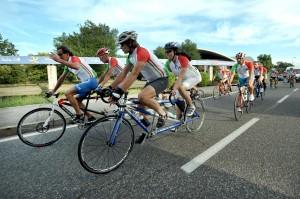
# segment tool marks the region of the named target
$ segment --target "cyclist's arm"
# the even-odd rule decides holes
[[[122,71],[116,78],[111,85],[112,88],[116,88],[117,86],[118,85],[123,81],[129,72],[131,67],[133,67],[129,64],[127,64]]]
[[[56,54],[54,54],[50,56],[50,58],[57,62],[69,67],[73,69],[74,69],[78,70],[80,67],[80,61],[76,59],[77,60],[73,62],[69,62],[62,59]]]
[[[101,87],[105,87],[104,86],[108,81],[110,78],[112,74],[113,68],[109,68],[109,69],[105,74],[103,79],[102,76],[99,78],[99,83]]]
[[[138,61],[134,67],[133,68],[131,72],[126,78],[119,86],[122,90],[127,91],[128,89],[134,82],[137,78],[143,67],[145,66],[146,62],[144,61]]]
[[[231,75],[229,83],[231,85],[233,80],[236,73],[237,68],[237,64],[234,64],[231,69],[230,72],[231,70]]]
[[[179,89],[178,88],[182,85],[182,81],[185,75],[188,68],[186,68],[182,67],[180,70],[179,74],[175,83],[173,87],[174,92],[175,91]]]
[[[67,76],[68,74],[67,70],[66,72],[65,70],[62,75],[58,78],[57,82],[53,90],[52,91],[54,94],[62,84]]]

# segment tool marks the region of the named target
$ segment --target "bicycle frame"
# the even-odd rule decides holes
[[[129,110],[130,109],[143,114],[155,117],[158,115],[142,108],[138,107],[134,107],[133,105],[139,105],[139,101],[132,101],[132,104],[126,104],[126,101],[124,105],[117,104],[118,108],[118,118],[113,127],[110,138],[110,144],[114,145],[115,143],[115,139],[117,136],[119,131],[120,125],[126,114],[130,116],[130,118],[134,120],[137,124],[139,126],[143,129],[142,130],[148,134],[150,133],[153,135],[157,135],[162,133],[166,131],[180,126],[186,124],[184,123],[191,122],[193,119],[201,117],[200,116],[197,112],[194,113],[195,117],[186,119],[185,116],[183,120],[177,120],[172,124],[165,127],[159,128],[160,129],[153,128],[153,121],[152,124],[152,128],[149,130],[140,120],[136,115]],[[170,100],[158,100],[159,104],[162,105],[166,103],[170,103]],[[173,100],[171,100],[171,103],[174,104],[178,103],[180,101],[177,99]],[[169,120],[173,120],[175,119],[169,118],[167,119]],[[125,101],[127,100],[127,96],[125,96]],[[154,122],[154,117],[153,120]]]
[[[55,107],[58,107],[62,110],[68,115],[72,118],[74,118],[74,114],[69,110],[64,106],[66,106],[72,107],[72,106],[68,101],[68,100],[64,98],[60,98],[62,99],[55,100],[52,104],[51,108],[52,110],[49,116],[46,120],[43,126],[47,126],[49,120],[50,120],[55,109]],[[100,115],[104,115],[104,113],[102,112],[97,111],[89,109],[88,108],[89,103],[90,99],[98,99],[98,97],[91,97],[91,96],[93,93],[94,92],[90,92],[86,98],[83,98],[87,100],[86,104],[84,108],[80,107],[84,114],[84,116],[86,116],[86,112],[90,112],[95,113]],[[57,95],[56,98],[58,97]]]

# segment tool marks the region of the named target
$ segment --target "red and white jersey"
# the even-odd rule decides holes
[[[255,76],[259,76],[263,74],[264,72],[264,71],[263,67],[259,65],[258,67],[254,68],[254,74]]]
[[[134,67],[139,61],[146,62],[146,63],[141,72],[144,78],[149,82],[150,82],[157,79],[162,77],[166,77],[166,75],[164,71],[162,63],[159,60],[155,55],[151,53],[146,49],[142,47],[137,47],[133,52],[133,53],[128,56],[126,64],[131,66]]]
[[[181,68],[187,68],[184,79],[187,79],[193,77],[197,77],[201,76],[199,70],[190,64],[190,62],[186,56],[180,55],[178,55],[173,58],[175,59],[166,63],[169,64],[169,67],[171,70],[175,75],[175,76],[179,76],[179,75]]]
[[[109,57],[109,61],[108,62],[109,68],[110,68],[114,69],[112,71],[112,75],[115,76],[119,75],[122,71],[124,67],[124,66],[120,64],[120,62],[116,59],[118,58],[113,57]]]
[[[78,70],[65,66],[64,71],[69,71],[75,74],[80,80],[82,82],[89,80],[91,78],[97,77],[97,75],[96,73],[86,61],[82,58],[80,58],[76,56],[70,56],[68,62],[72,63],[76,63],[77,61],[80,65],[80,68]]]

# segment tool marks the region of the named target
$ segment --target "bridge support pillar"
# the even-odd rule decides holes
[[[57,66],[55,65],[47,65],[48,82],[48,86],[49,90],[55,89],[54,88],[57,82]]]
[[[213,79],[213,66],[210,65],[209,68],[209,72],[208,70],[209,74],[209,80],[212,81]]]

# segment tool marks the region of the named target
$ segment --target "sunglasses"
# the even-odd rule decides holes
[[[164,52],[169,53],[173,51],[171,50],[168,50]]]
[[[56,55],[61,56],[63,55],[63,53],[59,53]]]

